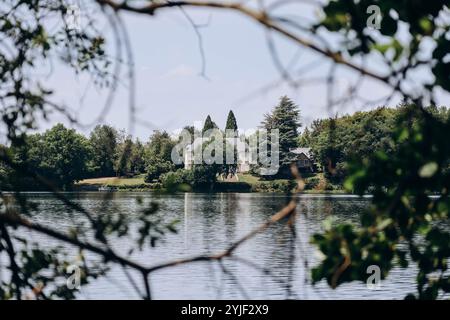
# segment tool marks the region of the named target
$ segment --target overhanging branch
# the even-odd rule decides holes
[[[153,15],[161,9],[187,7],[209,8],[235,11],[253,20],[287,38],[294,42],[318,53],[332,60],[336,63],[346,66],[362,74],[363,74],[389,85],[389,78],[375,73],[361,67],[354,63],[343,58],[340,53],[331,51],[320,47],[310,41],[303,38],[289,31],[278,24],[264,11],[256,10],[235,2],[231,3],[216,1],[174,1],[159,3],[161,2],[151,2],[148,4],[140,7],[130,6],[126,0],[119,3],[113,0],[96,0],[96,2],[103,6],[108,6],[117,11],[126,11],[141,14]]]

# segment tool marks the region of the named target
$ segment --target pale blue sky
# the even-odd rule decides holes
[[[299,105],[305,124],[315,118],[329,116],[335,112],[344,113],[370,108],[375,105],[364,106],[362,102],[349,102],[338,109],[328,110],[326,106],[326,87],[310,79],[305,87],[294,89],[285,83],[268,89],[267,85],[278,82],[280,76],[268,49],[265,30],[246,18],[231,12],[202,10],[187,10],[198,24],[209,22],[207,27],[201,29],[206,59],[206,79],[200,76],[201,62],[196,35],[186,19],[178,10],[165,10],[153,17],[128,14],[124,15],[135,57],[137,89],[136,95],[137,115],[138,119],[151,123],[158,128],[171,131],[204,119],[208,113],[220,127],[224,126],[229,108],[235,112],[239,127],[245,129],[257,127],[264,116],[277,102],[280,96],[286,94]],[[106,91],[97,91],[84,77],[78,78],[66,67],[56,64],[52,76],[45,81],[56,90],[55,101],[67,103],[71,109],[77,110],[81,123],[91,123],[98,115],[106,98]],[[128,91],[125,67],[122,75],[123,81],[118,89],[114,104],[104,121],[118,128],[128,128]],[[319,58],[309,51],[277,36],[276,43],[281,59],[286,65],[293,56],[299,57],[297,63],[290,66],[290,70],[296,70]],[[387,92],[383,85],[370,81],[364,81],[361,90],[362,95],[369,99],[383,96]],[[335,88],[336,95],[344,94],[350,83],[357,81],[357,76],[344,68],[337,73],[340,82]],[[329,64],[325,63],[302,75],[306,79],[326,78]],[[303,6],[291,6],[289,11],[314,19],[314,11]],[[137,125],[133,134],[146,141],[153,128]],[[56,115],[42,126],[46,129],[62,119]],[[450,105],[449,96],[440,95],[439,103]],[[87,92],[81,104],[79,99]]]

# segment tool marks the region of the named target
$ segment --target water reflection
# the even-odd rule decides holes
[[[369,199],[344,196],[337,197],[306,195],[299,198],[298,216],[294,226],[295,235],[284,223],[273,226],[244,244],[235,253],[245,261],[226,259],[222,266],[217,263],[195,263],[162,270],[151,275],[152,293],[155,299],[224,299],[248,297],[258,299],[310,298],[319,299],[398,299],[415,290],[414,280],[416,271],[414,267],[394,270],[388,279],[382,282],[381,291],[370,291],[364,284],[356,282],[344,285],[333,291],[323,282],[313,287],[308,281],[310,268],[318,261],[317,251],[308,243],[312,234],[323,229],[323,221],[332,215],[338,221],[358,221],[358,216],[369,204]],[[139,209],[136,199],[141,196],[145,202],[155,201],[160,204],[160,212],[167,220],[180,219],[178,234],[170,234],[155,248],[146,248],[141,252],[134,252],[131,258],[148,265],[206,253],[216,253],[226,248],[232,243],[258,226],[286,204],[288,198],[282,195],[266,194],[200,194],[188,193],[171,195],[147,193],[74,193],[67,196],[91,211],[100,214],[114,214],[124,211],[132,217]],[[76,212],[72,212],[48,194],[37,193],[28,195],[40,206],[36,218],[39,222],[56,226],[63,231],[75,224],[86,223],[85,218]],[[108,278],[97,280],[82,290],[79,298],[138,298],[121,269],[113,267],[108,274]],[[131,239],[111,242],[119,252],[126,254],[132,245]],[[55,245],[54,241],[33,233],[33,239],[43,245]],[[262,270],[270,270],[272,275],[264,274]],[[250,266],[248,261],[255,265]]]

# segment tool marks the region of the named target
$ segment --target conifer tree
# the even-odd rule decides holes
[[[205,120],[204,125],[202,132],[203,134],[207,131],[213,129],[217,129],[218,127],[212,120],[210,116],[209,114]]]
[[[228,114],[225,129],[225,138],[231,138],[235,138],[233,144],[227,144],[225,149],[233,147],[234,161],[233,163],[224,163],[222,169],[222,173],[226,178],[230,175],[235,175],[237,171],[238,156],[237,151],[237,141],[238,135],[237,130],[238,128],[236,119],[232,110],[230,110]],[[227,129],[232,131],[235,133],[231,137],[228,135],[227,137]],[[226,156],[224,153],[224,160],[226,160]],[[224,143],[227,143],[226,139]]]
[[[230,110],[227,117],[227,120],[225,128],[227,130],[234,130],[236,131],[238,129],[237,124],[237,122],[234,114],[232,110]]]
[[[268,131],[269,136],[272,129],[278,129],[279,133],[279,150],[280,172],[287,172],[290,164],[293,160],[293,156],[290,152],[290,150],[298,146],[298,130],[301,126],[300,119],[300,111],[295,103],[286,96],[282,96],[279,103],[270,113],[265,115],[265,119],[262,123],[262,127]]]

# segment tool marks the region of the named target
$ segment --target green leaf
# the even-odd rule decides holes
[[[437,171],[438,169],[438,164],[435,162],[429,162],[421,167],[419,170],[419,176],[423,178],[428,178],[432,177]]]
[[[384,220],[378,224],[378,229],[381,230],[382,230],[391,224],[394,221],[390,218],[388,218]]]

